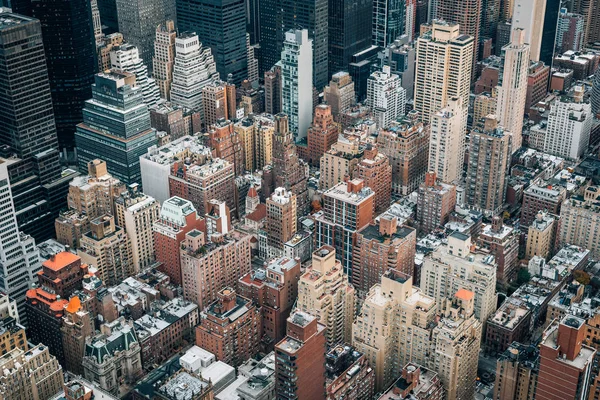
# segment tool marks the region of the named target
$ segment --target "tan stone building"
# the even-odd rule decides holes
[[[348,72],[338,72],[333,75],[329,84],[324,90],[324,100],[331,108],[334,119],[339,122],[338,118],[339,114],[343,113],[350,109],[355,103],[355,96],[354,83]]]
[[[444,107],[432,113],[431,118],[428,166],[428,171],[436,173],[438,178],[443,182],[450,183],[458,182],[462,178],[462,174],[464,161],[466,130],[466,120],[465,116],[468,111],[462,105],[458,97],[454,97],[448,100],[448,104]]]
[[[352,138],[348,138],[344,136],[339,136],[336,143],[332,145],[330,149],[321,157],[320,164],[320,175],[319,188],[325,190],[330,188],[343,181],[345,177],[351,177],[355,166],[361,161],[364,151],[360,148],[358,139]]]
[[[7,399],[45,400],[50,398],[61,391],[64,382],[62,368],[54,356],[50,354],[48,348],[41,343],[26,352],[21,349],[16,349],[12,350],[3,356],[0,360],[0,368],[5,372],[0,378],[0,398]]]
[[[534,221],[529,225],[527,238],[525,258],[530,259],[535,256],[541,257],[547,260],[552,256],[556,237],[556,227],[557,223],[556,218],[552,215],[542,211],[540,211]]]
[[[378,214],[388,209],[391,201],[391,196],[392,168],[388,156],[378,151],[377,147],[368,143],[364,150],[364,157],[355,167],[352,176],[353,179],[359,179],[363,180],[366,186],[371,188],[375,193],[374,201],[375,205],[374,213]]]
[[[589,249],[597,259],[600,255],[600,203],[597,199],[599,188],[595,186],[591,186],[586,189],[584,196],[572,196],[563,202],[560,213],[560,224],[558,241],[561,246],[565,244],[570,244],[583,247]]]
[[[282,188],[276,188],[274,193],[266,200],[266,224],[265,229],[267,233],[269,252],[274,255],[283,255],[284,244],[293,238],[297,230],[297,210],[296,197],[292,192]]]
[[[81,240],[81,246],[78,250],[78,255],[81,257],[82,263],[87,264],[96,268],[98,277],[108,285],[115,285],[119,283],[124,279],[134,274],[134,267],[130,240],[121,227],[115,225],[114,217],[110,215],[103,215],[91,221],[90,225],[91,231],[85,234]]]
[[[336,260],[335,249],[330,246],[323,246],[312,253],[312,264],[300,278],[298,285],[298,298],[295,309],[315,316],[326,328],[326,337],[328,345],[332,346],[339,343],[349,343],[351,340],[352,324],[355,306],[354,289],[348,282],[348,276],[344,274],[340,261]]]
[[[156,28],[154,46],[154,50],[152,74],[159,89],[161,98],[170,100],[170,95],[173,71],[173,66],[175,55],[175,41],[177,34],[175,28],[174,21],[168,20],[165,24],[161,24]]]
[[[480,120],[488,115],[495,115],[497,108],[497,98],[494,89],[492,93],[484,92],[476,96],[474,100],[473,111],[473,124],[477,124]]]
[[[497,400],[533,400],[535,395],[539,370],[539,350],[534,346],[526,346],[515,341],[500,357],[497,362],[496,371],[496,376],[493,399]]]
[[[150,267],[155,263],[153,228],[154,222],[158,220],[160,212],[160,205],[155,199],[142,193],[137,190],[137,186],[129,187],[129,191],[122,193],[115,201],[116,223],[119,227],[123,228],[131,244],[131,248],[133,267],[135,273]]]

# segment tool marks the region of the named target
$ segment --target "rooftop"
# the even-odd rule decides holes
[[[71,264],[81,260],[79,256],[73,253],[64,251],[52,256],[47,260],[43,262],[43,266],[50,269],[54,271],[59,271]]]

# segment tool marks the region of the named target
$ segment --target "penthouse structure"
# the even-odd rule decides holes
[[[335,249],[330,246],[323,246],[313,252],[311,265],[301,277],[298,284],[298,297],[296,305],[296,309],[314,316],[327,327],[325,335],[329,346],[339,343],[349,343],[351,339],[351,330],[355,307],[354,288],[348,283],[349,277],[343,273],[340,261],[336,260]]]
[[[372,287],[382,281],[380,277],[389,270],[405,273],[413,276],[416,242],[416,230],[406,226],[399,226],[397,218],[389,215],[382,215],[377,222],[368,224],[356,233],[356,240],[353,249],[353,265],[351,281],[360,298],[364,298]]]

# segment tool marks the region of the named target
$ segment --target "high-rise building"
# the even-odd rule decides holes
[[[546,96],[548,89],[548,84],[550,73],[550,67],[541,62],[531,63],[529,69],[525,112],[529,113],[531,108],[539,102]]]
[[[265,100],[265,112],[274,115],[282,112],[282,86],[281,65],[279,62],[278,65],[274,65],[272,69],[264,72]]]
[[[247,70],[247,76],[246,80],[251,83],[258,83],[259,77],[259,60],[255,56],[255,51],[257,47],[257,44],[252,45],[250,39],[250,34],[246,33],[247,62],[248,65]]]
[[[18,227],[13,204],[10,182],[7,169],[10,161],[0,158],[0,223],[3,228],[0,234],[0,274],[2,278],[0,282],[0,289],[12,299],[16,300],[20,316],[20,322],[26,325],[25,302],[25,292],[34,281],[34,277],[41,268],[38,251],[33,238],[20,232]]]
[[[90,221],[90,232],[86,233],[81,239],[78,254],[84,262],[95,267],[97,276],[108,285],[115,285],[134,274],[135,270],[133,262],[130,239],[121,227],[115,225],[115,220],[114,216],[108,215],[104,215]]]
[[[336,259],[335,251],[333,247],[325,245],[314,251],[312,255],[312,263],[300,277],[298,285],[298,296],[295,309],[316,317],[318,321],[326,326],[325,334],[328,346],[332,348],[335,344],[344,343],[350,343],[352,336],[352,323],[354,318],[355,302],[355,293],[354,288],[349,282],[349,277],[343,273],[340,261]]]
[[[541,186],[537,184],[532,184],[523,192],[523,201],[520,222],[520,227],[529,227],[530,225],[535,219],[539,211],[545,211],[554,215],[558,215],[563,201],[567,197],[567,192],[565,188],[559,185],[549,186]]]
[[[241,0],[177,0],[177,24],[180,31],[189,31],[197,33],[200,41],[206,46],[210,47],[216,63],[216,67],[221,79],[229,81],[231,74],[231,82],[238,85],[247,77],[248,63],[246,41],[246,21],[245,2]]]
[[[161,211],[158,219],[153,225],[155,248],[155,252],[156,260],[161,263],[160,270],[169,276],[171,281],[179,286],[182,282],[180,250],[181,242],[183,242],[187,233],[194,230],[205,232],[205,223],[203,218],[195,212],[196,210],[190,201],[177,197],[172,197],[162,204]]]
[[[214,354],[218,360],[236,367],[257,354],[260,338],[260,315],[252,301],[239,295],[231,287],[226,287],[217,292],[217,300],[208,306],[202,316],[201,322],[196,328],[196,345]]]
[[[555,101],[550,107],[544,143],[544,152],[559,156],[569,160],[578,160],[585,152],[588,148],[593,121],[593,117],[590,104],[583,101],[583,88],[578,85],[575,89],[575,94],[572,98],[564,97]]]
[[[88,266],[82,263],[81,257],[69,252],[60,252],[44,262],[41,270],[37,275],[37,287],[27,290],[25,295],[26,299],[25,311],[22,315],[26,316],[28,320],[28,332],[29,340],[33,343],[43,343],[50,348],[50,352],[59,360],[62,366],[65,359],[61,331],[63,313],[70,297],[77,290],[81,290],[84,277],[88,272]]]
[[[231,120],[236,119],[236,103],[235,86],[221,81],[215,81],[202,88],[202,102],[204,113],[204,125],[209,131],[220,119]]]
[[[298,282],[301,274],[300,259],[292,259],[287,256],[270,260],[263,269],[253,271],[239,278],[237,284],[238,290],[242,296],[253,300],[260,308],[262,317],[261,321],[262,343],[268,343],[266,347],[271,348],[285,337],[286,331],[286,322],[298,297]]]
[[[540,354],[539,373],[535,398],[542,400],[554,400],[570,398],[577,399],[586,399],[589,391],[589,385],[596,352],[594,348],[582,344],[587,332],[585,320],[568,314],[560,322],[555,320],[544,331],[540,345]],[[556,371],[562,371],[558,375]]]
[[[373,0],[372,25],[372,45],[384,48],[395,41],[399,37],[405,33],[406,23],[406,8],[407,0]]]
[[[526,259],[530,259],[536,256],[543,258],[547,260],[553,255],[554,246],[556,238],[557,221],[554,216],[543,211],[540,211],[529,226],[528,230],[525,257]]]
[[[479,122],[488,115],[496,115],[498,98],[497,97],[496,90],[492,88],[492,92],[483,92],[476,96],[474,100],[473,107],[473,119],[472,117],[473,124],[477,124]]]
[[[497,214],[504,204],[511,153],[511,137],[509,133],[499,126],[494,116],[487,116],[483,125],[471,130],[469,149],[469,158],[467,172],[465,197],[467,204],[490,214]]]
[[[448,237],[448,244],[441,246],[425,258],[421,272],[420,286],[424,293],[434,298],[439,302],[461,289],[465,289],[474,293],[474,309],[475,317],[483,324],[496,308],[496,295],[495,291],[496,281],[496,266],[492,256],[471,252],[471,238],[459,232],[455,232]]]
[[[349,110],[351,106],[355,104],[356,98],[354,88],[354,83],[350,75],[346,72],[342,71],[333,74],[329,85],[324,88],[324,100],[331,108],[331,112],[335,120],[338,121],[338,115]]]
[[[416,71],[414,108],[421,113],[421,119],[428,124],[432,114],[447,106],[449,99],[456,97],[460,99],[464,109],[468,109],[473,56],[475,43],[473,37],[460,34],[459,25],[436,21],[431,26],[431,30],[424,33],[417,39],[416,48]],[[438,63],[431,62],[435,59],[445,61]]]
[[[398,75],[392,74],[389,66],[383,66],[382,71],[376,71],[371,74],[367,81],[367,95],[366,104],[371,107],[376,126],[381,129],[389,127],[392,122],[405,114],[406,98],[406,90],[402,87],[400,79]]]
[[[219,291],[224,287],[233,287],[237,284],[239,277],[249,273],[251,260],[250,235],[236,231],[232,231],[226,234],[214,233],[209,237],[209,241],[205,240],[203,232],[193,229],[186,234],[180,250],[183,282],[183,295],[185,299],[194,302],[202,311],[217,299]],[[201,247],[205,252],[200,251]]]
[[[76,125],[82,122],[82,111],[85,101],[91,97],[91,88],[96,70],[95,55],[95,42],[91,7],[89,0],[54,0],[44,1],[18,0],[11,3],[14,12],[32,17],[39,20],[42,28],[42,35],[53,106],[59,145],[61,149],[72,151],[75,146],[74,137]],[[35,82],[36,103],[41,100],[42,105],[47,104],[37,96],[44,92]],[[46,112],[44,116],[49,119],[51,114]],[[27,115],[33,115],[32,110],[28,110]]]
[[[312,120],[313,106],[313,82],[312,65],[313,51],[312,47],[313,41],[309,39],[308,29],[286,31],[281,58],[282,84],[282,111],[289,117],[289,129],[292,133],[296,142],[306,138],[308,128]]]
[[[539,350],[534,346],[526,346],[517,342],[513,342],[509,347],[497,360],[496,375],[493,398],[499,400],[512,400],[517,398],[530,399],[535,398],[539,368]]]
[[[348,65],[351,61],[352,55],[371,46],[371,31],[373,11],[373,1],[330,0],[328,6],[328,56],[329,76],[340,71],[347,71]],[[401,18],[401,15],[394,14],[395,17]],[[401,10],[394,11],[401,12]]]
[[[272,167],[272,176],[269,184],[262,184],[263,195],[266,197],[277,187],[283,187],[292,192],[296,197],[298,218],[305,215],[308,211],[309,207],[309,202],[307,184],[307,166],[298,156],[296,150],[288,124],[288,117],[284,114],[279,114],[275,116],[275,133],[273,138]]]
[[[275,348],[276,360],[275,369],[276,373],[275,394],[277,399],[304,399],[325,400],[325,359],[326,349],[325,326],[318,322],[316,317],[300,311],[295,311],[287,320],[287,334],[283,340],[276,344]]]
[[[156,27],[154,46],[153,67],[153,71],[152,75],[158,86],[161,98],[165,99],[169,102],[173,76],[173,72],[175,55],[175,44],[177,35],[173,19],[169,20]]]
[[[273,116],[269,114],[253,115],[237,121],[234,125],[234,129],[239,136],[244,148],[245,162],[245,170],[250,171],[254,171],[258,169],[262,169],[271,163],[273,148],[273,138],[275,127]]]
[[[519,28],[524,31],[524,43],[530,44],[530,52],[529,56],[531,61],[540,61],[542,38],[546,8],[546,4],[547,0],[514,0],[512,18],[512,29]]]
[[[211,127],[208,133],[209,144],[215,156],[228,162],[233,165],[236,176],[242,176],[245,170],[245,163],[244,146],[238,133],[234,128],[233,122],[229,120],[218,119]],[[230,205],[234,211],[238,208],[234,205]]]
[[[51,355],[48,348],[43,344],[40,344],[27,351],[20,349],[14,349],[5,354],[0,362],[0,366],[3,370],[9,372],[0,378],[0,396],[7,399],[25,398],[35,400],[41,400],[51,398],[62,390],[64,382],[62,367],[54,356]]]
[[[374,203],[374,211],[375,215],[379,214],[388,209],[391,201],[391,195],[392,169],[389,159],[385,154],[381,153],[375,145],[367,144],[365,147],[362,158],[354,167],[351,175],[353,179],[360,179],[365,182],[365,186],[369,187],[375,192]]]
[[[567,12],[567,8],[561,8],[558,18],[558,22],[556,36],[556,52],[562,52],[570,50],[575,51],[580,51],[582,48],[584,43],[585,29],[585,18],[581,15]]]
[[[93,317],[90,312],[83,307],[81,301],[78,296],[72,296],[64,310],[64,314],[62,323],[61,332],[64,355],[64,369],[76,375],[83,375],[83,369],[82,362],[85,349],[85,342],[87,337],[94,335],[94,324]]]
[[[437,326],[433,329],[432,338],[432,351],[434,370],[438,372],[448,400],[470,399],[475,397],[475,389],[477,381],[477,369],[482,331],[482,322],[476,318],[474,302],[475,293],[465,289],[458,289],[452,297],[449,296],[441,302],[441,318]]]
[[[503,224],[503,217],[494,216],[491,224],[483,225],[478,240],[478,244],[484,249],[490,252],[495,258],[497,266],[497,277],[498,281],[506,282],[516,277],[518,266],[519,240],[520,233],[512,227]]]
[[[462,177],[464,159],[466,136],[466,115],[468,111],[463,107],[459,98],[454,97],[449,99],[446,106],[436,111],[431,115],[428,166],[428,171],[434,172],[441,181],[449,184],[459,181]]]
[[[141,88],[144,103],[149,107],[156,105],[160,98],[158,88],[154,79],[149,77],[147,67],[139,56],[138,48],[128,43],[113,48],[110,54],[111,64],[111,68],[114,69],[131,73],[135,75],[135,85]]]
[[[413,276],[416,241],[416,230],[406,226],[398,226],[396,217],[382,215],[377,223],[372,223],[359,230],[356,234],[356,242],[353,248],[353,266],[351,280],[360,298],[365,298],[371,288],[380,282],[382,277],[388,270],[392,270]]]
[[[389,158],[392,169],[392,194],[405,196],[416,190],[423,181],[428,167],[428,157],[430,134],[430,125],[419,121],[412,111],[409,116],[400,119],[379,132],[376,143],[380,151]]]
[[[597,71],[594,75],[592,91],[591,97],[590,102],[591,100],[591,110],[593,114],[597,116],[600,112],[600,71]]]
[[[376,284],[371,288],[353,325],[353,346],[360,352],[364,353],[371,366],[375,371],[375,392],[384,391],[400,374],[402,366],[411,361],[432,367],[431,340],[432,328],[435,324],[436,312],[436,302],[432,297],[428,296],[412,285],[412,276],[395,271],[389,271],[382,276],[380,284]]]
[[[309,128],[307,133],[308,149],[308,158],[307,162],[314,166],[319,166],[320,160],[324,153],[328,151],[335,142],[336,144],[339,133],[339,125],[334,122],[331,107],[322,103],[315,108],[313,122]]]
[[[274,192],[266,201],[266,224],[265,228],[269,247],[269,252],[275,255],[279,256],[283,255],[284,243],[292,239],[296,233],[297,229],[297,209],[296,196],[291,192],[282,187],[278,187]]]
[[[504,60],[503,66],[500,71],[496,117],[501,125],[512,135],[511,145],[513,153],[521,148],[522,138],[522,130],[528,83],[529,59],[529,46],[525,41],[525,30],[517,28],[512,31],[511,38],[511,42],[502,48],[502,53]]]
[[[0,14],[0,45],[4,49],[0,54],[0,73],[4,78],[0,80],[0,107],[3,111],[2,124],[0,124],[0,142],[3,146],[2,158],[10,158],[6,163],[13,203],[19,228],[40,242],[52,237],[52,222],[65,205],[66,193],[68,189],[68,181],[73,178],[73,174],[61,175],[56,130],[51,93],[40,22],[30,18],[7,12],[5,8]]]
[[[119,197],[115,199],[115,206],[116,224],[123,229],[129,240],[131,247],[131,253],[134,273],[136,274],[150,267],[155,264],[153,229],[154,222],[158,220],[160,211],[160,205],[155,199],[140,192],[137,186],[130,186],[126,192],[121,193]]]
[[[148,148],[156,144],[157,140],[155,131],[150,125],[150,118],[147,105],[143,101],[143,96],[141,88],[135,86],[135,77],[132,73],[114,71],[106,73],[97,73],[92,90],[93,98],[86,101],[83,123],[77,125],[76,140],[79,170],[86,170],[89,162],[95,159],[105,160],[109,172],[126,184],[141,183],[140,164],[139,158],[147,152]]]
[[[486,20],[492,6],[485,0],[436,0],[437,6],[436,15],[436,19],[459,25],[460,34],[470,36],[474,38],[474,44],[472,56],[472,76],[475,76],[475,66],[478,60],[479,47],[480,37],[484,35],[480,33],[482,19]],[[483,2],[487,3],[485,8],[481,7]],[[487,24],[482,26],[485,28],[492,24]]]
[[[135,0],[131,1],[125,0],[115,0],[118,19],[119,32],[123,34],[127,42],[135,46],[139,49],[140,56],[146,66],[152,66],[152,62],[154,51],[154,43],[156,28],[161,24],[169,20],[176,20],[174,0]]]
[[[444,183],[437,179],[435,172],[427,172],[424,183],[419,186],[418,192],[417,209],[417,220],[419,231],[423,233],[429,233],[438,228],[443,226],[448,222],[451,212],[453,212],[456,205],[456,186]]]
[[[415,57],[416,53],[412,40],[409,39],[408,34],[402,36],[389,45],[383,50],[382,54],[385,65],[389,65],[392,73],[398,75],[400,78],[402,86],[406,91],[406,97],[408,101],[414,98]]]
[[[336,142],[325,152],[320,161],[320,174],[319,187],[326,190],[331,188],[348,178],[352,177],[353,172],[363,156],[365,150],[361,147],[358,139],[339,135]]]
[[[105,71],[110,69],[110,53],[112,49],[123,44],[124,40],[123,35],[117,32],[108,35],[104,35],[97,41],[96,45],[96,49],[98,65],[98,71]]]
[[[184,32],[177,37],[175,41],[176,52],[174,60],[170,97],[173,104],[186,108],[198,111],[203,115],[202,96],[202,89],[208,85],[219,77],[213,55],[210,48],[203,46],[197,34],[190,32]]]
[[[374,398],[374,381],[375,373],[369,364],[364,354],[357,351],[353,347],[340,344],[329,350],[326,356],[326,363],[325,367],[327,373],[326,380],[327,394],[328,398],[345,398],[368,399]]]
[[[356,232],[371,222],[373,218],[374,202],[374,193],[372,189],[364,186],[364,181],[357,179],[337,184],[323,194],[323,214],[315,219],[315,244],[317,248],[326,245],[332,246],[335,250],[336,257],[341,261],[344,273],[352,277],[352,251],[355,244]]]

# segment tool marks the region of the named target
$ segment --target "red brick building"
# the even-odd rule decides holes
[[[525,109],[525,113],[529,113],[531,107],[543,100],[547,93],[549,76],[550,72],[550,67],[545,65],[541,60],[529,66],[527,90]]]
[[[180,252],[180,246],[185,237],[188,232],[194,229],[205,232],[206,228],[204,219],[198,215],[195,208],[189,200],[185,200],[179,197],[172,197],[163,203],[159,217],[159,220],[154,223],[153,228],[156,260],[161,263],[158,269],[168,275],[172,283],[178,285],[182,284]]]
[[[265,352],[272,351],[275,344],[284,338],[286,331],[286,323],[298,294],[298,283],[301,271],[299,260],[284,257],[271,260],[265,268],[245,275],[238,281],[238,290],[241,296],[251,299],[259,307],[261,319],[261,350]]]
[[[495,258],[497,265],[497,281],[503,281],[510,280],[516,276],[518,264],[519,240],[519,233],[509,226],[503,226],[503,219],[497,216],[493,218],[491,225],[484,225],[478,239],[478,244],[484,249],[490,252]]]
[[[368,143],[363,153],[363,157],[355,167],[352,175],[354,179],[362,179],[366,187],[370,187],[375,193],[374,199],[375,215],[381,213],[389,208],[391,200],[392,176],[392,168],[388,157],[384,154],[379,152],[378,148]]]
[[[236,367],[257,354],[259,350],[260,332],[260,314],[251,300],[236,294],[233,289],[228,287],[221,290],[218,294],[218,299],[204,310],[201,323],[196,328],[196,345],[213,353],[219,360]]]
[[[325,400],[325,389],[325,359],[326,349],[325,326],[319,323],[315,317],[303,312],[294,312],[287,321],[287,336],[275,346],[276,363],[275,367],[276,375],[275,394],[277,399],[285,400],[298,399]]]
[[[238,133],[234,128],[234,124],[230,120],[220,119],[215,122],[209,132],[209,145],[214,151],[215,157],[221,158],[226,160],[233,164],[236,176],[239,176],[243,174],[245,170],[245,159],[244,146]]]
[[[370,367],[368,362],[365,356],[351,347],[342,345],[337,345],[327,353],[325,366],[327,375],[326,380],[327,400],[350,399],[368,400],[373,399],[374,394],[375,378],[374,369]]]
[[[307,133],[308,151],[308,159],[304,159],[311,165],[317,167],[320,163],[320,159],[326,151],[328,151],[333,144],[337,142],[338,136],[340,132],[339,125],[334,122],[330,106],[322,104],[316,107],[314,112],[313,123],[309,128]]]
[[[425,233],[429,233],[435,229],[446,224],[449,220],[450,214],[453,212],[456,205],[456,187],[452,185],[446,184],[436,179],[436,173],[428,172],[425,177],[425,182],[420,185],[418,190],[417,213],[417,221],[420,232]]]

